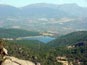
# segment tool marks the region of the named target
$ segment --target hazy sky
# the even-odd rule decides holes
[[[12,5],[18,7],[26,6],[27,5],[37,3],[47,3],[58,4],[62,4],[71,3],[75,3],[79,5],[85,7],[83,6],[87,7],[87,0],[0,0],[0,4],[7,4]]]

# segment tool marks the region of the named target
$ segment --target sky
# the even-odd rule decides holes
[[[74,3],[78,4],[78,5],[83,7],[87,7],[87,0],[0,0],[0,4],[12,5],[13,6],[17,7],[21,7],[31,4],[39,3],[43,3],[56,4],[60,5],[61,4]]]

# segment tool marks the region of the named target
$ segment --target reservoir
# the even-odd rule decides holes
[[[44,43],[47,43],[55,39],[55,38],[48,36],[31,36],[27,37],[21,37],[16,39],[27,40],[37,40]]]

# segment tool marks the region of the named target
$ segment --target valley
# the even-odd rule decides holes
[[[82,65],[86,64],[86,58],[85,60],[87,41],[87,31],[79,31],[70,33],[65,35],[59,36],[54,38],[50,36],[43,36],[40,34],[42,36],[37,36],[39,35],[35,33],[37,32],[33,32],[32,37],[31,35],[26,37],[26,35],[22,33],[26,33],[26,31],[25,30],[15,29],[2,29],[3,31],[0,31],[3,33],[4,33],[4,34],[1,39],[0,41],[4,43],[5,44],[5,48],[8,49],[9,53],[9,55],[14,56],[19,58],[33,61],[32,55],[33,56],[37,57],[36,61],[40,62],[43,65],[64,65],[64,64],[68,65],[72,64],[70,65],[79,65],[80,62],[82,64],[80,65],[84,64]],[[17,33],[17,36],[19,38],[13,37],[16,36],[13,34],[10,35],[14,35],[10,37],[12,38],[12,37],[16,39],[11,40],[7,39],[7,38],[9,38],[9,36],[5,36],[7,33],[8,32],[5,30],[9,30],[9,31],[8,34],[9,34],[9,32],[11,33],[11,31],[10,30],[15,31],[15,34]],[[61,60],[60,59],[56,59],[57,57],[61,57],[60,58],[64,57],[66,59]],[[21,35],[18,35],[19,34],[21,34],[17,31],[22,31],[21,33],[22,35],[24,37],[20,37]],[[28,35],[30,34],[30,31],[27,31]],[[67,57],[67,61],[64,60],[66,60]],[[3,37],[5,38],[4,40]],[[6,31],[5,33],[4,31],[5,31]],[[6,37],[7,37],[6,39],[5,37]]]
[[[86,21],[87,21],[85,17],[85,19],[83,18],[35,18],[37,19],[33,18],[29,19],[31,18],[24,18],[18,17],[20,18],[17,17],[15,18],[6,18],[5,20],[5,18],[1,20],[0,18],[1,26],[0,24],[1,28],[9,28],[20,29],[24,29],[30,31],[46,32],[49,32],[61,35],[64,34],[66,34],[74,31],[78,31],[81,30],[79,31],[86,30],[87,26],[86,28]]]
[[[39,62],[42,64],[40,65],[87,65],[87,28],[87,7],[82,7],[76,4],[64,4],[60,5],[43,3],[38,3],[36,4],[32,4],[22,7],[16,7],[9,5],[4,5],[0,4],[0,44],[3,44],[4,46],[8,51],[9,56],[13,56],[18,58],[21,59],[28,60],[34,62],[34,63]],[[0,56],[0,58],[0,63],[2,60]]]

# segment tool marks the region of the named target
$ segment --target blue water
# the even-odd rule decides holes
[[[46,36],[42,36],[42,37],[36,39],[42,42],[47,43],[55,39],[55,38],[50,37]]]
[[[47,36],[34,36],[30,37],[24,38],[21,39],[32,40],[37,40],[44,43],[47,43],[55,39],[55,38]]]

